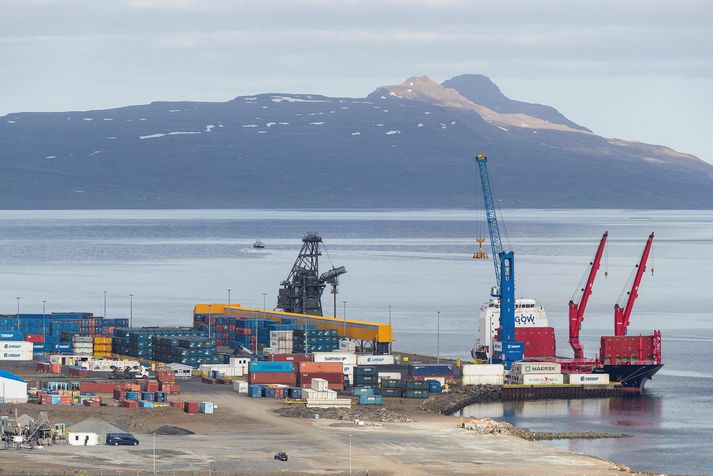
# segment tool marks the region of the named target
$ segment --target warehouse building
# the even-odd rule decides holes
[[[27,403],[28,399],[27,390],[27,382],[26,382],[14,374],[8,371],[0,369],[0,403]]]

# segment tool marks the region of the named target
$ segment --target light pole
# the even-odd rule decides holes
[[[46,335],[46,300],[42,300],[43,306],[43,335],[47,336]]]
[[[153,474],[156,475],[156,433],[153,433]]]
[[[392,307],[391,303],[389,303],[388,310],[388,314],[389,334],[389,343],[388,341],[389,349],[389,354],[391,353],[392,347],[393,336],[392,333],[392,326],[391,328],[392,322]]]
[[[20,328],[20,301],[21,297],[17,296],[16,298],[17,302],[16,322],[16,332],[19,332]]]
[[[440,363],[440,311],[437,311],[437,363]]]
[[[134,295],[132,294],[130,294],[130,326],[128,327],[132,328],[133,326],[133,299]]]
[[[262,293],[263,298],[262,319],[265,319],[266,309],[266,293]],[[256,355],[259,351],[259,329],[260,325],[256,326]]]
[[[208,307],[208,336],[210,339],[212,335],[211,331],[212,305],[209,304]]]
[[[231,305],[231,288],[229,288],[227,289],[228,297],[228,307],[232,306]]]
[[[352,474],[352,436],[353,435],[349,434],[349,475],[351,476]]]
[[[105,318],[107,317],[106,313],[107,303],[107,293],[106,289],[103,293],[104,297],[103,308],[103,317]]]
[[[343,329],[344,337],[346,337],[346,305],[347,301],[345,300],[341,302],[343,302]]]

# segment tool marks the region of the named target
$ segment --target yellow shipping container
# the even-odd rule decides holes
[[[112,338],[110,337],[95,337],[94,339],[94,343],[97,344],[111,344],[112,342]]]

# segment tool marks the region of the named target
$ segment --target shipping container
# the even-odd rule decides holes
[[[280,362],[267,362],[263,361],[261,362],[250,362],[249,367],[249,372],[264,373],[272,372],[277,373],[289,373],[294,372],[293,363],[288,361]]]
[[[561,366],[559,363],[547,362],[517,362],[512,364],[511,374],[515,373],[522,374],[557,374],[561,373]]]
[[[610,384],[609,374],[569,374],[565,376],[565,381],[570,384]]]
[[[462,385],[503,385],[505,379],[503,373],[498,375],[464,375],[462,378]]]
[[[199,413],[200,411],[200,406],[199,402],[195,402],[185,401],[184,403],[183,401],[184,407],[184,412],[189,413]]]
[[[299,362],[299,373],[336,373],[343,374],[343,366],[342,362]]]
[[[214,404],[211,402],[201,401],[199,407],[200,413],[209,414],[213,414],[214,412]]]
[[[353,353],[343,352],[316,352],[312,354],[314,362],[340,362],[345,365],[356,365],[357,361],[357,355]]]
[[[358,355],[356,363],[361,366],[364,365],[391,365],[395,364],[395,359],[393,355]]]
[[[359,404],[362,405],[379,405],[383,404],[383,400],[381,395],[363,395],[359,397]]]
[[[296,374],[289,372],[251,372],[248,377],[248,382],[251,384],[281,384],[295,386],[296,384]]]
[[[461,367],[463,376],[499,375],[503,375],[505,370],[503,364],[479,364],[475,365],[471,364],[466,364]]]
[[[528,385],[555,385],[564,383],[564,379],[562,374],[553,374],[531,373],[520,374],[518,373],[512,373],[508,376],[510,383]]]
[[[433,364],[413,363],[408,366],[409,376],[414,377],[445,376],[452,376],[454,372],[455,366],[451,364]]]

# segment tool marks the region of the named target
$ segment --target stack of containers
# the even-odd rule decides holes
[[[315,378],[310,381],[310,388],[306,388],[302,390],[302,397],[307,401],[307,407],[316,408],[343,407],[347,407],[351,406],[351,399],[338,399],[336,391],[329,389],[329,383],[326,379]]]
[[[211,338],[194,336],[158,336],[153,336],[153,360],[170,363],[179,363],[197,368],[202,364],[219,364],[223,360],[217,355],[216,340]]]
[[[21,341],[0,341],[0,361],[31,361],[33,358],[33,345],[31,342]]]
[[[429,382],[425,380],[409,380],[405,382],[404,397],[409,398],[421,398],[426,399],[429,395]]]
[[[304,353],[323,352],[330,352],[339,349],[339,342],[338,331],[335,329],[296,329],[293,333],[293,348],[294,352]]]
[[[382,396],[387,397],[402,397],[405,385],[404,381],[400,379],[385,379],[380,381],[380,392]]]
[[[89,356],[93,355],[94,347],[93,341],[94,337],[89,336],[74,335],[72,339],[72,350],[74,355],[78,355]]]
[[[126,355],[147,359],[153,359],[153,336],[192,337],[205,337],[205,334],[192,328],[166,327],[163,328],[158,327],[154,328],[139,328],[115,329],[113,339],[113,351],[115,354]]]
[[[269,347],[272,354],[279,354],[292,353],[293,349],[293,330],[270,330],[270,338]]]
[[[343,366],[342,362],[301,362],[298,364],[297,385],[303,388],[310,386],[313,379],[325,379],[328,383],[329,389],[341,392],[344,388],[344,379]]]
[[[248,381],[250,385],[259,384],[281,384],[291,386],[296,386],[296,376],[294,370],[293,362],[251,362],[249,365],[249,376]]]
[[[314,362],[342,362],[342,371],[346,379],[349,383],[353,382],[353,372],[357,362],[357,354],[350,352],[316,352],[312,354]]]
[[[513,384],[532,385],[555,385],[564,383],[564,378],[561,372],[561,366],[559,363],[545,362],[517,362],[513,364],[508,376],[508,382]]]
[[[410,379],[417,380],[437,380],[443,384],[453,382],[454,378],[455,366],[452,364],[434,364],[412,363],[408,367],[408,374]]]
[[[462,385],[504,385],[504,364],[480,364],[474,365],[472,364],[462,365]]]
[[[112,338],[104,336],[95,336],[93,343],[93,353],[95,357],[107,357],[111,356],[112,352]]]
[[[354,377],[353,386],[358,387],[376,387],[378,383],[378,371],[376,367],[372,366],[359,366],[354,368]]]

